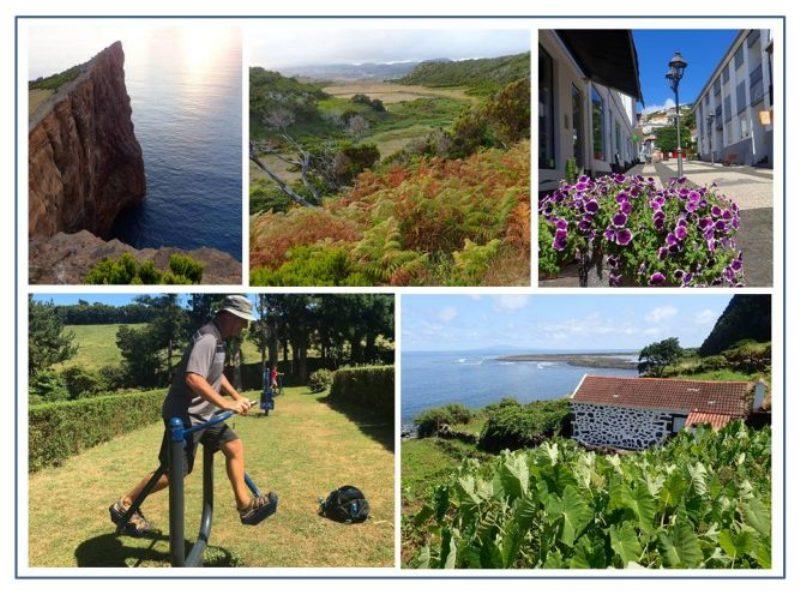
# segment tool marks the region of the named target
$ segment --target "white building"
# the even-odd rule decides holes
[[[574,158],[579,168],[591,176],[627,170],[639,160],[639,147],[635,132],[637,125],[636,102],[642,98],[638,73],[638,59],[630,30],[541,30],[539,34],[539,193],[555,189],[564,177],[567,160]]]
[[[772,63],[773,41],[769,29],[740,31],[707,82],[693,105],[698,131],[698,150],[701,160],[725,163],[772,166],[773,160],[773,104]]]

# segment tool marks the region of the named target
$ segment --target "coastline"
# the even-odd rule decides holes
[[[619,353],[565,353],[561,354],[532,354],[510,355],[498,357],[492,360],[503,362],[563,362],[571,366],[595,368],[624,369],[637,370],[637,364],[621,357]]]

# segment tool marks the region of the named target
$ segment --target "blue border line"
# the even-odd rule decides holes
[[[211,580],[225,579],[322,580],[358,580],[362,579],[389,580],[411,579],[464,580],[474,579],[485,580],[521,579],[528,580],[701,580],[779,580],[787,578],[786,461],[786,351],[786,140],[787,125],[786,96],[786,15],[781,14],[763,15],[656,15],[652,16],[632,15],[553,15],[545,16],[523,15],[188,15],[16,15],[14,31],[15,51],[14,149],[15,237],[15,362],[14,387],[15,391],[14,470],[15,475],[14,522],[14,579],[19,580],[102,580],[106,579]],[[600,20],[617,19],[712,19],[717,20],[759,18],[781,19],[782,25],[783,63],[783,215],[783,325],[783,475],[782,486],[783,508],[783,562],[781,575],[744,575],[740,576],[720,575],[681,575],[665,576],[656,574],[639,576],[617,575],[606,576],[534,575],[515,575],[510,572],[505,576],[483,575],[442,576],[438,575],[374,575],[355,576],[343,575],[277,576],[232,575],[228,576],[156,576],[118,575],[110,576],[32,575],[20,576],[19,572],[18,469],[19,354],[18,350],[19,334],[18,320],[19,310],[18,169],[18,28],[20,19],[200,19],[237,20],[268,19],[440,19],[463,20],[533,19],[542,20],[575,18]],[[774,296],[774,280],[771,288],[770,296]],[[529,292],[539,289],[528,285]]]

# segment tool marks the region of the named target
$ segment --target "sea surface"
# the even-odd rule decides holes
[[[142,25],[117,27],[114,21],[84,25],[78,20],[68,28],[43,30],[30,36],[30,76],[48,75],[85,61],[116,40],[121,40],[125,57],[125,80],[131,103],[135,134],[142,146],[147,182],[147,196],[139,207],[124,212],[118,218],[112,235],[136,247],[175,246],[186,249],[208,246],[224,251],[241,261],[242,245],[242,65],[241,35],[238,29],[218,26],[154,24],[146,20]]]
[[[521,402],[556,399],[572,393],[584,374],[630,377],[638,377],[637,369],[615,369],[575,367],[562,362],[503,362],[495,360],[501,354],[490,354],[480,351],[462,351],[458,352],[403,352],[402,357],[401,383],[402,387],[401,416],[403,425],[410,425],[417,414],[431,407],[456,402],[474,409],[496,402],[505,397],[514,397]],[[637,354],[614,354],[635,361]],[[584,351],[572,351],[559,350],[552,353],[579,353]],[[549,352],[537,350],[528,353],[544,354]],[[525,354],[527,351],[514,351],[513,354]]]

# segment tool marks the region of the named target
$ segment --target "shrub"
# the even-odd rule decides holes
[[[394,422],[394,366],[367,366],[365,367],[348,367],[339,369],[334,373],[328,398],[332,403],[345,402],[362,406],[368,409],[373,410],[389,422]]]
[[[201,283],[204,267],[200,262],[187,255],[178,253],[173,253],[169,259],[169,268],[175,275],[185,277],[191,283]]]
[[[324,245],[299,246],[287,251],[287,261],[274,271],[267,268],[256,268],[251,273],[251,285],[264,286],[368,286],[373,284],[366,275],[358,271],[358,267],[350,258],[346,250],[342,248]]]
[[[728,367],[728,360],[724,356],[720,355],[713,355],[702,359],[700,365],[703,370],[713,370],[724,369]]]
[[[70,398],[74,399],[79,397],[95,395],[104,390],[104,382],[98,374],[82,367],[77,365],[66,368],[61,372],[61,376],[68,391]]]
[[[38,372],[32,375],[29,381],[29,385],[30,393],[36,397],[34,401],[41,402],[48,402],[65,401],[70,399],[70,395],[62,377],[54,371],[47,369]]]
[[[130,253],[126,252],[116,258],[107,257],[92,266],[84,280],[86,284],[108,284],[115,285],[138,284],[185,284],[201,283],[203,268],[202,264],[186,254],[176,253],[169,255],[169,270],[165,272],[159,271],[152,260],[146,260],[141,263]]]
[[[325,369],[318,369],[312,373],[309,379],[309,387],[312,392],[317,393],[327,390],[331,385],[333,377],[332,371]]]
[[[98,374],[101,381],[102,390],[116,390],[128,386],[127,371],[122,365],[107,365],[100,368]]]
[[[257,182],[252,182],[249,193],[250,201],[250,214],[256,214],[268,211],[281,212],[285,212],[293,205],[293,200],[275,185],[265,184]],[[293,190],[302,195],[302,186],[298,186]]]
[[[33,472],[49,466],[59,466],[70,456],[120,435],[161,419],[161,407],[166,390],[154,390],[144,392],[94,397],[65,402],[50,402],[33,405],[29,409],[29,471]]]
[[[429,437],[435,435],[439,431],[441,427],[447,425],[466,424],[472,419],[472,411],[460,404],[453,403],[446,405],[429,409],[419,414],[413,421],[417,427],[417,435],[420,437]]]
[[[508,403],[504,406],[499,406],[492,413],[482,429],[478,445],[480,449],[495,452],[505,449],[516,449],[537,446],[547,438],[559,433],[570,415],[570,405],[567,399],[553,401],[540,401],[527,404]]]

